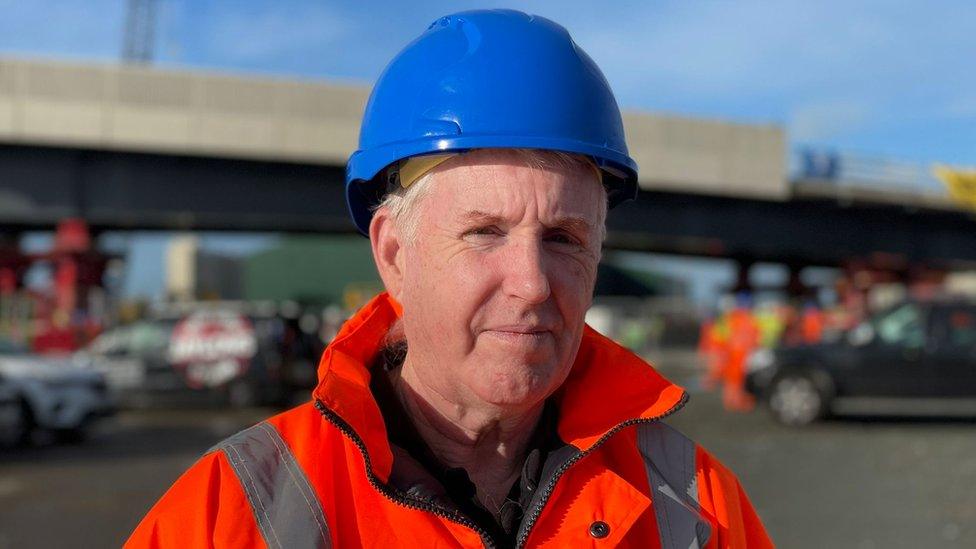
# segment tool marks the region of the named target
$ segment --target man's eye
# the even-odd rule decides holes
[[[464,233],[464,236],[492,236],[501,234],[501,231],[497,227],[493,226],[487,226],[483,227],[479,227],[470,229]]]
[[[566,244],[579,245],[580,243],[577,239],[566,233],[560,232],[547,235],[546,240],[553,243],[560,244]]]

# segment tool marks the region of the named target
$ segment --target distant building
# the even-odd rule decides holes
[[[213,300],[235,300],[244,299],[243,264],[244,260],[201,250],[198,237],[192,236],[181,236],[173,239],[167,248],[165,286],[167,299],[174,301]]]
[[[252,255],[243,260],[243,298],[249,300],[296,301],[309,304],[337,304],[350,308],[357,306],[383,288],[373,262],[369,241],[359,236],[290,236],[281,239],[279,245]]]
[[[607,297],[628,297],[637,298],[660,297],[683,297],[688,295],[688,284],[684,281],[653,271],[622,266],[611,259],[605,259],[599,266],[594,294],[596,298]]]

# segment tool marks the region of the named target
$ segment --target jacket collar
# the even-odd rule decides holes
[[[681,406],[685,397],[685,391],[664,378],[640,358],[587,326],[584,331],[579,351],[569,376],[556,394],[559,411],[558,431],[561,439],[584,451],[619,424],[632,420],[661,417]],[[352,428],[365,444],[375,475],[386,483],[392,467],[393,458],[381,412],[369,389],[370,369],[381,350],[386,333],[401,313],[399,305],[385,292],[377,296],[347,321],[322,356],[318,369],[319,383],[312,396],[340,417]]]

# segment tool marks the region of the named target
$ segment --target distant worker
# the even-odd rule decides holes
[[[723,378],[726,359],[726,343],[728,336],[727,323],[723,317],[707,318],[702,321],[700,332],[698,348],[698,354],[704,365],[701,383],[702,388],[707,391],[712,391],[721,384]]]
[[[746,365],[748,357],[760,346],[760,329],[750,309],[749,297],[742,293],[738,298],[737,306],[728,314],[728,336],[725,346],[726,361],[724,372],[723,403],[726,409],[732,411],[750,411],[754,406],[754,399],[745,390]]]
[[[787,307],[781,304],[771,303],[768,302],[760,306],[756,307],[753,314],[760,332],[760,346],[767,349],[776,347],[782,339],[786,326],[786,318],[790,314]]]
[[[807,302],[800,317],[800,338],[803,343],[809,345],[819,343],[823,340],[825,321],[825,316],[823,311],[813,302]]]
[[[799,312],[793,312],[790,316],[790,320],[784,335],[783,342],[786,346],[809,345],[821,342],[827,329],[828,315],[815,302],[808,300],[803,305]]]
[[[595,63],[553,21],[508,10],[464,12],[439,19],[392,61],[376,84],[365,111],[358,148],[347,166],[347,199],[356,227],[370,238],[374,259],[386,289],[349,320],[323,354],[313,401],[269,419],[216,445],[183,475],[146,516],[127,542],[130,547],[562,547],[767,548],[770,540],[735,476],[700,446],[660,420],[682,408],[688,395],[634,354],[584,325],[601,253],[607,209],[637,194],[637,167],[627,152],[620,113],[607,83]]]

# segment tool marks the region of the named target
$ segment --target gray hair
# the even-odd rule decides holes
[[[433,171],[423,175],[406,189],[398,184],[390,189],[373,211],[386,208],[397,227],[410,243],[415,241],[419,220],[417,204],[430,193]],[[515,153],[520,160],[533,169],[588,170],[596,168],[592,161],[586,156],[558,151],[535,149],[519,149],[501,149]],[[601,242],[607,236],[605,223],[607,211],[606,189],[601,184],[603,190],[603,207],[599,215],[600,237]]]

